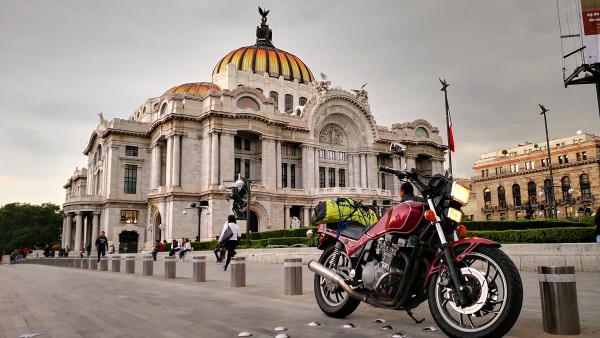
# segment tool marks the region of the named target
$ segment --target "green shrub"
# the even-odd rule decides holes
[[[300,237],[285,237],[281,238],[269,238],[268,241],[268,246],[277,245],[282,245],[289,246],[297,244],[303,244],[307,246],[316,246],[315,240],[314,238]]]
[[[588,227],[565,227],[561,228],[536,229],[522,230],[488,231],[469,231],[468,236],[485,238],[496,242],[523,243],[579,243],[592,242],[594,237],[594,228]]]
[[[465,221],[464,224],[470,230],[481,231],[496,230],[494,231],[512,230],[541,229],[567,227],[581,227],[592,226],[594,223],[578,222],[562,219],[543,219],[541,220],[516,220],[494,221]]]

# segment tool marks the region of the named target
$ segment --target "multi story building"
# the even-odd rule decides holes
[[[594,212],[600,194],[600,140],[594,135],[582,133],[578,131],[576,135],[549,141],[551,161],[549,161],[546,141],[535,143],[527,143],[516,147],[483,154],[473,167],[475,175],[472,179],[473,188],[476,192],[477,209],[475,220],[497,220],[548,217],[549,198],[551,189],[554,193],[554,213],[558,218],[577,217]],[[550,163],[552,167],[552,185],[550,174]]]
[[[350,91],[331,87],[328,78],[321,73],[321,80],[315,80],[311,71],[297,56],[274,47],[265,15],[256,30],[257,38],[255,45],[234,49],[217,62],[209,81],[175,85],[158,97],[148,99],[126,119],[106,120],[100,113],[100,123],[92,132],[83,153],[88,159],[88,168],[77,168],[64,186],[66,193],[63,245],[75,250],[95,240],[100,230],[105,230],[110,241],[123,252],[125,247],[131,252],[149,248],[154,241],[185,237],[209,240],[218,236],[228,215],[232,213],[231,189],[224,191],[220,187],[230,187],[239,176],[246,178],[251,186],[249,230],[255,232],[308,224],[312,209],[320,201],[338,196],[347,196],[386,207],[398,202],[399,182],[391,175],[378,172],[378,165],[401,167],[400,158],[389,152],[390,141],[403,142],[407,147],[407,168],[416,168],[426,174],[442,173],[446,148],[436,127],[422,119],[393,124],[390,128],[377,125],[364,87]],[[240,221],[240,228],[246,229],[246,221]],[[184,212],[195,202],[194,211]]]

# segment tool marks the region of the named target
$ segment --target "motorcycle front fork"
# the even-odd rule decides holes
[[[456,270],[454,262],[452,256],[449,244],[447,243],[442,244],[442,249],[446,263],[447,267],[447,272],[442,271],[441,276],[450,274],[450,279],[454,285],[456,292],[458,296],[458,301],[459,305],[467,304],[467,299],[465,295],[465,288],[462,281],[460,277],[460,273]],[[445,283],[448,284],[448,280],[446,277]],[[441,284],[447,286],[449,285]]]

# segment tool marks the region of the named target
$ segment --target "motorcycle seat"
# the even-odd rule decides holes
[[[369,228],[359,223],[353,222],[344,222],[340,235],[354,240],[359,240]],[[326,223],[326,229],[338,232],[337,231],[339,223]]]

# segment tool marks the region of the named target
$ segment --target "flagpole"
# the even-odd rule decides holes
[[[450,117],[448,100],[447,95],[447,88],[449,85],[445,80],[439,79],[443,87],[442,87],[441,91],[445,92],[444,93],[445,101],[446,119],[447,129],[448,149],[449,167],[449,171],[452,178],[452,156],[451,154],[453,150],[453,146],[451,146],[451,142],[453,143],[450,128]]]

